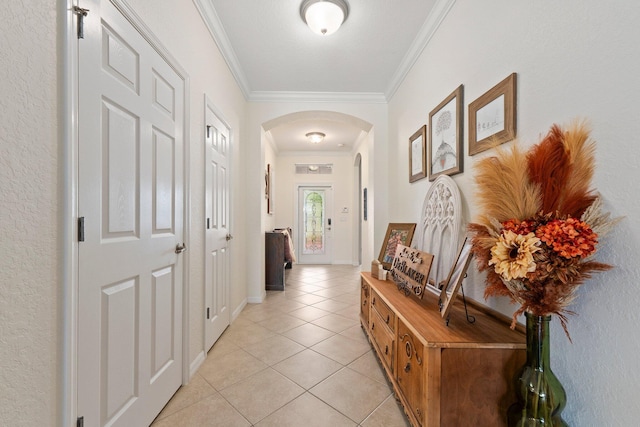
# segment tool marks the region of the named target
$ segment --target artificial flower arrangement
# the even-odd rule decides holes
[[[485,296],[508,296],[521,307],[513,314],[512,329],[516,326],[517,317],[526,311],[538,316],[557,315],[568,337],[567,315],[574,314],[567,306],[575,299],[577,288],[595,272],[608,270],[612,266],[592,260],[599,241],[618,221],[602,211],[602,200],[590,187],[594,169],[595,142],[590,139],[590,131],[586,123],[577,121],[564,129],[555,124],[543,140],[524,154],[514,143],[510,150],[498,149],[495,156],[482,159],[477,166],[478,204],[482,212],[476,223],[468,225],[472,235],[472,250],[480,271],[487,271]]]

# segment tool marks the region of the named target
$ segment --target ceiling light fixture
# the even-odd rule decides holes
[[[309,142],[316,144],[321,142],[324,138],[326,136],[324,133],[320,132],[311,132],[304,135],[308,138]]]
[[[320,35],[330,35],[339,29],[342,24],[347,18],[349,10],[346,0],[304,0],[301,5],[300,14],[304,22],[310,27],[312,31]]]

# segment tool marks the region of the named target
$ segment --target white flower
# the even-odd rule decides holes
[[[501,235],[496,243],[491,249],[492,257],[488,265],[495,265],[494,269],[496,273],[506,280],[511,280],[526,277],[527,273],[535,271],[536,265],[533,258],[533,254],[539,250],[540,239],[536,237],[534,233],[529,233],[525,235],[517,234],[509,230],[505,230]]]

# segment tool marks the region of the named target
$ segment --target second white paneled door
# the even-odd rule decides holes
[[[230,187],[230,130],[217,115],[211,101],[205,96],[205,176],[206,198],[205,264],[205,353],[209,350],[230,323],[229,301],[230,271],[230,250],[231,236],[229,211]]]

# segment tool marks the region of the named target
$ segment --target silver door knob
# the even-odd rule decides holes
[[[175,249],[175,253],[178,254],[182,253],[183,252],[187,250],[186,246],[183,242],[182,244],[177,244]]]
[[[230,234],[227,234],[226,236],[226,240],[228,241],[232,239],[234,237]]]

